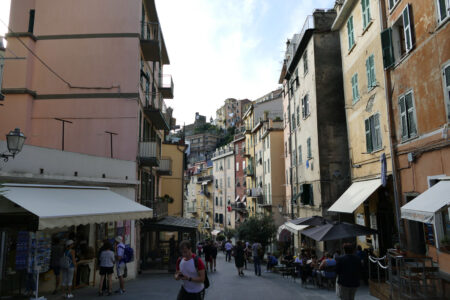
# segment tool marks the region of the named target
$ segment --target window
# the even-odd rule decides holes
[[[239,162],[236,162],[236,171],[239,171]]]
[[[292,113],[292,119],[291,126],[292,128],[290,129],[294,130],[296,125],[295,122],[295,115],[296,114]]]
[[[230,169],[230,164],[231,166],[230,162],[231,160],[229,157],[227,160],[227,169]]]
[[[347,22],[347,26],[348,40],[348,49],[351,50],[355,43],[354,34],[353,20],[353,16],[350,16]]]
[[[400,96],[399,101],[400,118],[402,141],[416,136],[417,134],[416,118],[415,113],[415,109],[413,95],[412,90],[404,95]]]
[[[222,190],[223,185],[222,184],[222,179],[220,179],[219,183],[220,181],[220,185],[219,185]]]
[[[450,122],[450,63],[444,67],[443,73],[444,79],[444,84],[445,98],[447,110],[447,122]]]
[[[295,147],[292,152],[292,163],[294,167],[297,163],[297,153]]]
[[[299,146],[298,147],[298,164],[301,165],[302,163],[302,149],[301,145]]]
[[[271,186],[269,182],[268,187],[268,195],[269,203],[271,203],[272,196],[271,198],[272,195],[271,194]]]
[[[363,25],[363,26],[364,31],[369,24],[371,19],[370,12],[370,1],[368,0],[361,0],[362,9]]]
[[[270,159],[268,159],[267,164],[267,170],[269,174],[270,172]]]
[[[310,158],[312,158],[311,142],[311,138],[309,137],[307,140],[307,156],[308,160]]]
[[[360,96],[359,97],[358,82],[358,73],[356,73],[352,76],[351,80],[352,90],[352,102],[353,104],[357,102],[359,100]]]
[[[223,224],[223,214],[219,214],[219,223],[222,224]]]
[[[222,196],[221,198],[220,196],[220,200],[219,205],[222,206],[223,206]]]
[[[265,160],[263,166],[264,164],[264,169],[263,167],[264,171],[264,175],[266,172],[266,163]]]
[[[290,171],[286,170],[286,176],[285,174],[286,178],[286,185],[289,185],[289,172]]]
[[[393,9],[394,6],[399,2],[401,1],[399,0],[389,0],[389,9]]]
[[[301,202],[302,204],[307,205],[314,205],[313,196],[313,188],[312,184],[303,184],[300,186]]]
[[[308,59],[307,52],[306,49],[303,55],[303,60],[304,74],[305,76],[308,72]]]
[[[295,76],[296,90],[300,85],[298,73],[298,69],[296,69],[295,72]]]
[[[35,15],[35,11],[33,8],[31,11],[30,9],[29,16],[29,22],[28,31],[29,33],[33,33],[34,29]]]
[[[309,96],[307,93],[302,99],[302,115],[303,119],[305,119],[310,115],[309,100]]]
[[[218,203],[218,197],[216,197],[215,200],[215,204],[217,207]]]
[[[230,181],[230,177],[227,177],[227,187],[230,188],[231,186]]]
[[[215,223],[218,223],[219,222],[218,213],[216,213],[215,216]]]
[[[439,22],[441,22],[450,16],[450,0],[437,0],[438,6],[438,12]]]
[[[300,106],[297,106],[297,124],[300,124]]]
[[[414,25],[412,17],[412,7],[409,3],[405,8],[400,16],[391,28],[388,28],[381,33],[384,68],[386,69],[391,67],[410,51],[411,51],[415,44]]]
[[[375,68],[374,61],[374,55],[372,55],[368,57],[366,61],[366,69],[368,85],[368,90],[369,90],[375,87],[376,85]]]
[[[379,117],[378,113],[371,116],[367,119],[365,121],[366,144],[366,148],[368,153],[370,153],[374,151],[380,150],[382,146],[381,133]]]
[[[215,187],[218,188],[218,179],[215,179]]]

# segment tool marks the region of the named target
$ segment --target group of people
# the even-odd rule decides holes
[[[116,293],[122,294],[125,292],[124,283],[124,276],[126,276],[126,264],[123,258],[124,256],[125,247],[121,236],[117,236],[113,245],[106,239],[98,252],[98,263],[100,278],[99,290],[98,295],[101,296],[104,294],[104,287],[106,286],[107,294],[111,296],[112,290],[112,276],[115,267],[120,286]],[[62,245],[59,239],[55,238],[52,245],[50,266],[55,276],[55,288],[52,294],[56,294],[60,285],[64,293],[64,297],[68,299],[73,298],[72,288],[74,276],[77,269],[78,259],[74,248],[75,244],[74,240],[69,239]]]

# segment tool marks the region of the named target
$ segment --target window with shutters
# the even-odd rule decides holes
[[[301,145],[299,146],[298,147],[298,164],[301,165],[302,163],[302,149]]]
[[[311,140],[310,136],[307,140],[307,157],[308,159],[312,158]]]
[[[397,3],[401,1],[402,0],[389,0],[389,9],[391,10],[395,7]]]
[[[297,106],[297,124],[300,124],[300,106]]]
[[[297,89],[300,85],[298,73],[298,69],[296,69],[295,72],[295,89]]]
[[[303,55],[303,60],[304,74],[305,76],[308,72],[308,57],[306,49]]]
[[[365,30],[369,24],[371,20],[370,9],[370,0],[361,0],[362,11],[363,25],[363,30]]]
[[[357,102],[359,100],[360,96],[359,97],[358,82],[358,73],[356,73],[352,76],[351,80],[352,90],[352,102],[353,104]]]
[[[445,96],[444,94],[446,104],[447,114],[447,122],[449,122],[450,124],[450,63],[448,63],[443,69],[443,80],[444,90]]]
[[[382,147],[382,143],[380,123],[380,115],[381,114],[377,113],[365,120],[365,124],[366,144],[366,149],[368,153],[371,153],[380,150]]]
[[[369,56],[366,61],[366,68],[367,78],[368,90],[370,90],[374,88],[377,84],[376,82],[375,71],[374,55],[373,54]]]
[[[290,129],[294,130],[296,125],[295,116],[294,112],[293,114],[292,112],[292,120],[291,124],[292,128]]]
[[[415,107],[414,102],[413,93],[414,92],[410,91],[405,94],[400,96],[399,99],[400,124],[402,140],[403,141],[417,136],[417,128]]]
[[[267,163],[268,173],[270,173],[270,159],[268,159]]]
[[[302,98],[301,103],[302,101],[302,115],[303,119],[305,119],[310,115],[309,100],[309,95],[307,94]]]
[[[439,22],[443,22],[447,20],[450,16],[450,0],[436,0],[437,2],[438,16],[438,20]]]
[[[348,40],[348,48],[350,51],[353,47],[355,43],[354,34],[353,17],[354,16],[350,16],[347,22],[347,26]]]

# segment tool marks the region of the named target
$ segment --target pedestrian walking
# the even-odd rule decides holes
[[[126,264],[124,260],[125,246],[122,241],[124,240],[121,236],[117,236],[115,239],[115,245],[116,243],[115,251],[116,255],[115,256],[116,268],[117,276],[119,280],[119,289],[114,292],[120,294],[121,294],[125,293],[124,280],[126,276],[127,270]]]
[[[231,255],[233,247],[231,240],[228,240],[225,245],[226,255],[226,261],[231,262]]]
[[[198,242],[197,245],[197,254],[200,258],[202,255],[203,250],[203,246],[202,242]]]
[[[74,296],[72,293],[72,285],[74,273],[77,265],[75,255],[75,251],[73,250],[74,242],[73,240],[67,240],[65,244],[66,246],[60,263],[61,269],[62,280],[61,284],[63,289],[65,292],[65,298],[73,298]]]
[[[114,273],[115,255],[113,251],[112,252],[113,247],[109,241],[105,241],[102,247],[102,251],[100,253],[99,258],[99,262],[100,272],[99,270],[100,277],[99,290],[98,295],[103,297],[103,286],[106,277],[107,279],[108,292],[107,296],[111,295],[112,287],[112,274]]]
[[[255,242],[252,246],[253,261],[254,263],[255,275],[260,276],[261,276],[261,260],[264,254],[262,246],[260,243]]]
[[[51,253],[50,268],[52,269],[55,276],[55,288],[52,294],[54,295],[56,294],[60,284],[60,277],[61,267],[60,262],[62,257],[64,253],[64,247],[61,243],[60,239],[56,237],[53,240],[53,241],[51,249]]]
[[[337,259],[336,271],[338,278],[338,292],[340,299],[345,300],[354,300],[356,291],[360,284],[361,274],[361,261],[359,257],[353,254],[354,252],[354,245],[347,243],[344,246],[344,252],[345,254]]]
[[[245,258],[245,249],[243,244],[242,241],[238,241],[235,248],[235,264],[238,271],[238,275],[240,276],[244,276],[243,270]]]
[[[205,266],[201,258],[196,256],[192,251],[192,247],[190,241],[185,240],[180,243],[180,249],[182,256],[178,260],[176,266],[175,280],[182,280],[183,282],[180,290],[177,297],[177,300],[201,300],[204,298],[204,294],[205,270]]]
[[[206,268],[208,271],[208,267],[209,265],[209,269],[212,273],[213,267],[212,250],[212,243],[211,241],[207,241],[205,244],[204,248],[203,246],[203,250],[205,257]]]
[[[213,267],[214,272],[216,272],[216,260],[218,252],[218,246],[216,242],[214,242],[211,244],[211,248]]]

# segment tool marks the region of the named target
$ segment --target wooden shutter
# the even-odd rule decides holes
[[[370,119],[366,119],[365,121],[365,125],[366,141],[366,148],[368,153],[370,153],[373,151],[372,138],[370,127]]]
[[[375,68],[374,59],[374,55],[372,55],[369,57],[370,73],[371,83],[371,87],[377,86],[376,85],[376,81]]]
[[[392,28],[388,28],[381,32],[382,51],[383,55],[383,64],[385,69],[387,69],[393,66],[395,61],[394,60],[393,48],[392,39]]]
[[[312,157],[311,144],[311,138],[308,138],[307,141],[307,150],[308,158],[311,158]]]
[[[401,96],[399,100],[400,112],[401,131],[402,139],[404,139],[408,137],[407,120],[406,112],[405,97],[403,96]]]
[[[348,48],[349,50],[353,47],[354,43],[354,37],[353,20],[353,16],[352,16],[348,19],[347,23],[348,39]]]
[[[369,90],[371,87],[370,69],[370,65],[369,58],[368,58],[365,63],[366,64],[366,68],[367,82],[367,86]]]
[[[298,164],[302,164],[302,151],[301,146],[302,145],[298,146]]]
[[[408,4],[403,11],[402,15],[404,28],[405,44],[406,51],[410,51],[413,47],[415,43],[414,35],[413,30],[412,9],[412,8],[411,4]]]
[[[412,96],[412,93],[409,93],[405,95],[405,104],[407,117],[408,123],[408,137],[412,137],[416,135],[417,135],[417,129],[415,117],[415,109]]]
[[[302,115],[303,119],[304,119],[306,115],[305,112],[305,98],[304,96],[301,100],[302,110]]]

